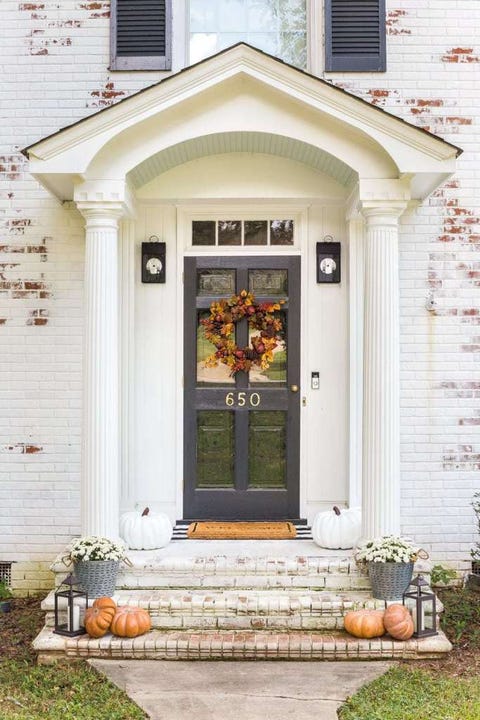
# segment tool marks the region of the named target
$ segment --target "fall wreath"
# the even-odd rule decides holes
[[[254,295],[246,290],[242,290],[238,295],[233,295],[228,299],[223,299],[213,302],[210,306],[210,316],[200,321],[204,328],[204,337],[216,347],[216,351],[205,360],[205,367],[212,367],[217,366],[219,362],[227,365],[230,369],[230,375],[234,376],[238,371],[248,372],[253,364],[264,370],[268,368],[273,360],[273,351],[281,341],[282,321],[274,315],[275,311],[279,310],[284,301],[272,303],[256,303]],[[244,318],[248,320],[249,327],[260,332],[250,338],[250,345],[240,349],[232,339],[235,333],[235,324]]]

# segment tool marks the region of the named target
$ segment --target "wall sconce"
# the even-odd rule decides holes
[[[316,261],[317,283],[340,283],[341,279],[341,243],[333,241],[333,237],[327,234],[321,242],[317,242],[316,247]]]
[[[142,283],[166,283],[166,243],[159,241],[158,237],[154,235],[150,237],[148,242],[142,242]]]

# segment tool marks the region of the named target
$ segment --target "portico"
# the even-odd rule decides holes
[[[81,481],[82,533],[117,537],[119,513],[141,495],[143,460],[133,448],[145,439],[137,437],[133,409],[143,397],[147,408],[151,399],[131,355],[136,338],[149,335],[155,349],[166,342],[177,347],[165,361],[172,366],[168,381],[150,388],[173,430],[156,434],[156,446],[144,452],[159,452],[158,466],[169,467],[168,488],[156,504],[175,519],[183,517],[182,328],[184,313],[181,275],[184,257],[228,255],[224,247],[196,248],[186,236],[195,218],[237,218],[244,223],[254,216],[263,222],[292,216],[297,229],[291,247],[235,248],[239,256],[298,256],[302,264],[302,362],[300,384],[300,516],[308,518],[331,501],[362,505],[364,537],[400,532],[399,313],[399,224],[403,213],[410,212],[454,171],[457,148],[335,87],[241,44],[167,79],[26,149],[34,176],[62,200],[73,201],[86,222],[83,468]],[[136,329],[142,318],[133,308],[147,308],[142,286],[136,287],[139,263],[134,245],[154,233],[167,241],[169,294],[163,300],[176,319],[162,335],[162,314],[158,311],[158,337],[151,328]],[[344,321],[346,342],[331,340],[331,353],[343,356],[345,381],[339,381],[338,404],[345,403],[345,413],[309,391],[312,362],[328,364],[329,343],[324,335],[322,351],[315,347],[319,318],[326,328],[333,297]],[[342,240],[344,270],[341,294],[325,299],[314,283],[314,246],[319,230]],[[329,424],[337,428],[345,451],[336,476],[334,469],[321,472],[321,456],[316,456],[314,428],[328,437]],[[161,232],[147,217],[161,207]],[[322,482],[338,488],[338,498],[322,490]],[[241,161],[235,174],[230,167],[236,153]],[[268,172],[273,165],[283,172]]]

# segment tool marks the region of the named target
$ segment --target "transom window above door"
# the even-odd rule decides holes
[[[265,220],[192,220],[192,246],[294,246],[294,219],[273,219]]]
[[[190,63],[194,63],[239,42],[245,42],[282,59],[286,62],[303,69],[307,67],[307,19],[306,0],[208,0],[190,0],[189,34],[190,40]]]

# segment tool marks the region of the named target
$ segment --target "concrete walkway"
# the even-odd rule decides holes
[[[337,720],[337,708],[362,686],[386,672],[393,664],[388,662],[329,662],[235,661],[187,662],[90,660],[91,665],[122,689],[154,720],[313,720]]]

